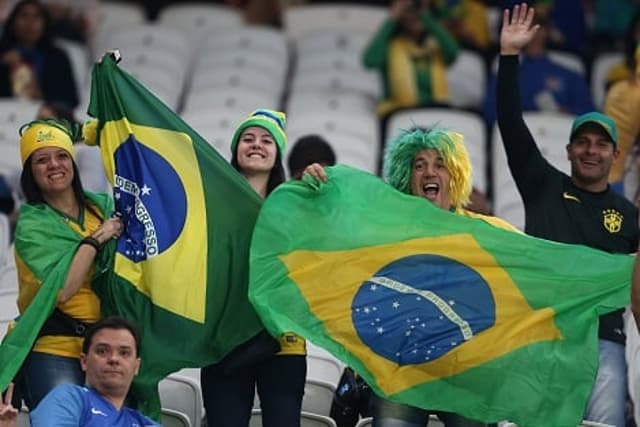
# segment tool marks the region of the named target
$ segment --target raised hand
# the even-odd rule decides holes
[[[532,24],[535,13],[534,8],[529,8],[525,2],[520,5],[515,5],[511,14],[508,9],[504,9],[502,27],[500,37],[500,51],[502,55],[510,55],[519,54],[521,49],[530,42],[533,37],[538,30],[540,26],[536,25],[532,26]]]

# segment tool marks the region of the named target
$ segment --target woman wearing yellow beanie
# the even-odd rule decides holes
[[[66,121],[37,120],[24,125],[20,130],[21,158],[23,166],[21,185],[27,201],[20,209],[15,236],[15,253],[19,285],[18,305],[20,313],[24,313],[37,296],[53,295],[48,304],[52,313],[41,329],[38,337],[22,368],[16,384],[27,404],[32,410],[50,389],[63,382],[85,384],[79,360],[84,329],[100,317],[99,300],[91,288],[90,281],[95,272],[94,264],[103,246],[121,233],[123,226],[119,218],[109,218],[113,211],[113,203],[109,195],[88,193],[83,190],[75,161],[73,130]],[[67,259],[72,261],[66,275],[56,278],[57,265]]]
[[[301,406],[306,376],[306,348],[304,339],[287,332],[279,340],[280,351],[276,354],[277,349],[259,358],[247,357],[254,347],[248,347],[233,352],[220,363],[202,369],[201,381],[208,426],[213,427],[248,427],[256,389],[259,395],[262,414],[262,426],[267,427],[299,427]],[[283,112],[261,109],[255,111],[241,123],[235,132],[231,144],[232,158],[230,164],[245,177],[253,189],[264,199],[286,178],[282,161],[287,139],[284,129],[286,119]],[[230,365],[235,365],[233,370],[228,369]]]

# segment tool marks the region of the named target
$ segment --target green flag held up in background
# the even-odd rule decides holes
[[[119,314],[140,324],[142,338],[141,370],[134,382],[132,390],[142,411],[158,416],[156,384],[164,376],[183,367],[200,367],[219,361],[232,350],[264,329],[247,297],[249,248],[251,235],[261,201],[243,178],[202,138],[131,76],[119,68],[111,57],[106,57],[93,68],[89,114],[98,119],[97,138],[107,175],[114,187],[115,206],[125,224],[125,232],[117,242],[113,263],[114,274],[93,286],[101,299],[103,315]]]
[[[497,228],[480,219],[473,219],[442,210],[422,199],[399,192],[373,176],[344,166],[328,168],[329,180],[315,187],[295,181],[281,186],[266,200],[257,222],[251,246],[250,298],[271,334],[292,331],[326,349],[361,374],[377,393],[413,406],[453,412],[484,422],[512,420],[522,427],[541,426],[574,427],[580,423],[598,367],[598,315],[628,305],[633,258],[626,255],[612,255],[582,246],[556,243]]]

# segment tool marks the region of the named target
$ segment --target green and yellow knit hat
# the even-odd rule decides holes
[[[249,115],[238,127],[234,133],[231,143],[231,151],[234,152],[243,131],[250,127],[257,126],[265,129],[271,134],[275,141],[281,156],[283,156],[287,142],[287,137],[284,130],[286,122],[286,117],[285,113],[273,110],[265,109],[258,109]]]
[[[468,204],[472,188],[472,169],[469,155],[464,143],[464,139],[461,134],[439,127],[431,128],[416,128],[408,130],[402,130],[397,137],[388,142],[383,164],[383,174],[388,183],[405,194],[411,194],[411,175],[415,157],[421,150],[432,149],[438,152],[442,157],[445,165],[450,175],[450,192],[452,206],[462,207]]]

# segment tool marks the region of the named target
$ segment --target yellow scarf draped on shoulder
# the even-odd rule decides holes
[[[430,76],[431,86],[431,100],[435,102],[444,102],[448,100],[448,91],[446,75],[446,67],[442,58],[438,44],[433,37],[427,37],[422,45],[417,45],[410,39],[406,37],[397,37],[390,43],[388,61],[389,99],[381,103],[378,108],[378,114],[383,115],[397,108],[415,106],[420,104],[420,95],[417,80],[417,75],[422,67],[427,67]]]

